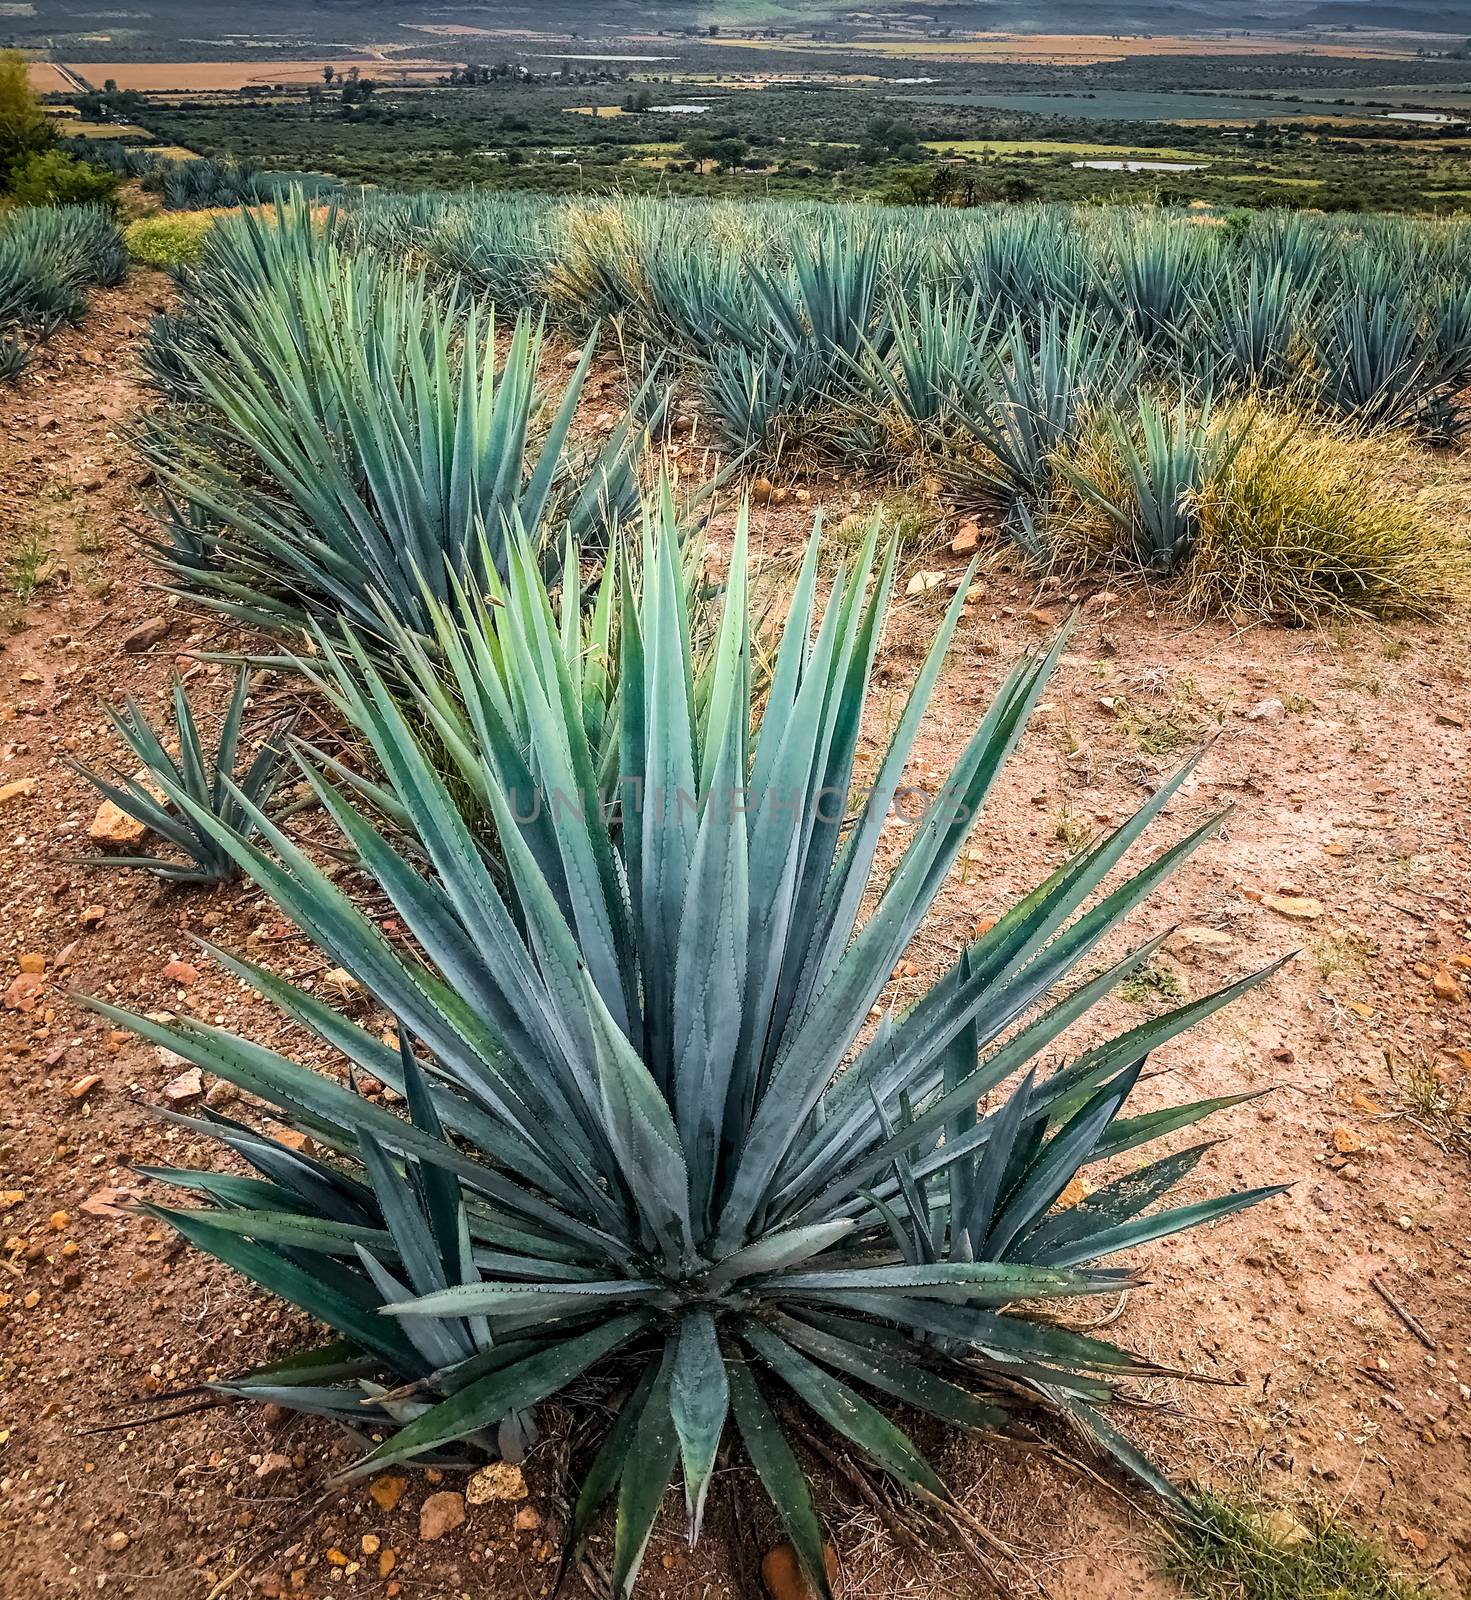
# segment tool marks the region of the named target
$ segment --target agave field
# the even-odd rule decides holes
[[[535,541],[558,522],[554,500],[579,483],[578,537],[593,514],[614,526],[630,510],[632,451],[682,408],[728,470],[786,474],[859,468],[988,517],[1041,568],[1151,574],[1195,610],[1310,621],[1328,614],[1434,612],[1455,585],[1455,552],[1382,483],[1401,448],[1440,448],[1462,437],[1471,367],[1471,231],[1466,225],[1262,214],[1240,231],[1186,216],[1041,207],[963,213],[633,201],[588,208],[532,199],[372,196],[310,224],[303,209],[219,230],[155,343],[155,378],[167,396],[196,406],[165,421],[151,454],[180,506],[174,562],[217,588],[304,558],[320,566],[329,547],[385,565],[349,524],[365,505],[390,528],[411,504],[417,527],[392,534],[403,592],[405,561],[437,586],[444,555],[466,572],[465,534],[480,521],[473,478],[495,478],[485,536],[495,545],[509,487],[491,414],[529,416],[528,364],[542,328],[622,352],[631,403],[602,463],[556,464],[562,425],[554,426],[522,520]],[[269,429],[321,429],[341,404],[353,462],[340,489],[264,449]],[[305,519],[327,546],[219,507],[241,478],[233,448],[269,464],[257,481],[277,515]],[[495,322],[512,327],[508,381],[497,395],[486,368]],[[312,353],[347,316],[363,330],[348,352]],[[391,371],[395,421],[378,417]],[[421,541],[425,514],[438,521],[432,553]],[[413,486],[380,481],[403,469]]]
[[[83,1002],[109,1023],[248,1097],[238,1115],[205,1100],[172,1121],[221,1147],[220,1164],[137,1163],[146,1214],[324,1330],[294,1353],[205,1383],[212,1401],[261,1403],[339,1425],[355,1450],[334,1487],[406,1465],[447,1473],[527,1460],[556,1417],[588,1412],[563,1534],[563,1572],[582,1562],[611,1505],[611,1593],[654,1593],[641,1568],[668,1489],[680,1486],[692,1545],[719,1469],[764,1489],[811,1590],[830,1596],[820,1461],[833,1446],[876,1482],[973,1534],[927,1442],[947,1431],[1077,1444],[1166,1518],[1191,1503],[1141,1443],[1136,1423],[1157,1387],[1190,1375],[1067,1321],[1072,1303],[1140,1287],[1161,1242],[1277,1198],[1279,1185],[1202,1189],[1203,1121],[1255,1094],[1135,1098],[1155,1052],[1275,976],[1281,963],[1170,1001],[1119,1033],[1094,1019],[1162,948],[1130,920],[1223,824],[1219,814],[1149,845],[1196,768],[1191,760],[962,943],[901,1007],[884,996],[956,870],[1069,645],[1068,627],[1017,661],[953,741],[920,815],[895,816],[986,550],[958,578],[901,691],[874,692],[910,553],[879,513],[832,542],[819,523],[776,575],[751,560],[750,483],[862,476],[985,520],[997,553],[1033,572],[1122,575],[1188,610],[1291,620],[1435,612],[1452,603],[1460,556],[1387,482],[1400,455],[1446,449],[1471,422],[1471,230],[1444,224],[1263,215],[1240,230],[1185,216],[1030,208],[963,213],[382,195],[325,211],[303,199],[217,224],[143,352],[154,401],[130,429],[157,500],[149,556],[176,601],[213,612],[243,658],[212,742],[178,680],[162,728],[133,700],[111,717],[116,763],[67,762],[153,839],[146,851],[69,859],[153,875],[183,897],[238,883],[311,942],[335,992],[220,942],[205,953],[281,1022],[269,1034],[100,992]],[[123,270],[110,218],[33,212],[0,224],[0,307],[12,272],[26,330],[76,314],[81,287]],[[254,671],[287,681],[295,708],[245,732]],[[709,547],[717,506],[729,549]]]
[[[127,257],[120,230],[112,214],[101,206],[29,207],[0,214],[0,382],[15,379],[26,367],[29,349],[65,323],[78,321],[87,308],[87,288],[117,285],[127,274]]]

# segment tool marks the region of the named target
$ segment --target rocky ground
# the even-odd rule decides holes
[[[1276,1092],[1224,1114],[1195,1190],[1289,1181],[1291,1192],[1237,1220],[1144,1253],[1148,1285],[1107,1310],[1111,1337],[1218,1382],[1160,1387],[1173,1410],[1141,1426],[1175,1474],[1332,1508],[1446,1596],[1471,1583],[1471,1238],[1465,1226],[1471,1141],[1471,842],[1467,835],[1471,669],[1463,621],[1317,632],[1182,625],[1150,610],[1147,597],[1086,595],[1078,632],[1004,788],[894,983],[901,995],[1089,834],[1125,815],[1189,748],[1216,737],[1160,830],[1166,841],[1228,802],[1230,822],[1170,883],[1134,929],[1180,925],[1164,956],[1089,1026],[1095,1033],[1299,951],[1284,972],[1166,1052],[1147,1093],[1159,1102],[1273,1086]],[[166,284],[146,278],[100,296],[85,325],[53,339],[19,386],[0,391],[0,532],[10,629],[0,651],[0,1130],[0,1528],[11,1551],[0,1570],[0,1595],[60,1597],[105,1592],[168,1600],[229,1595],[548,1596],[553,1588],[565,1458],[581,1445],[589,1417],[556,1413],[523,1475],[494,1471],[470,1483],[396,1474],[321,1506],[322,1483],[350,1448],[312,1424],[263,1412],[156,1399],[299,1342],[301,1322],[126,1207],[149,1187],[132,1165],[208,1163],[214,1150],[152,1111],[229,1097],[79,1007],[74,990],[153,1012],[191,1012],[273,1040],[287,1030],[192,944],[198,934],[324,984],[324,963],[253,890],[160,891],[148,877],[84,866],[98,798],[67,763],[111,753],[101,703],[131,691],[154,716],[176,668],[204,707],[218,709],[228,677],[191,653],[229,640],[209,620],[148,586],[146,486],[124,428],[143,398],[132,361]],[[1153,1571],[1154,1534],[1110,1485],[1039,1451],[949,1443],[939,1459],[966,1506],[1012,1554],[999,1562],[1007,1592],[1112,1600],[1173,1592]],[[1064,617],[1074,600],[996,567],[971,606],[915,764],[916,782],[938,781],[1009,662]],[[959,1543],[915,1552],[834,1473],[823,1494],[848,1596],[985,1593]],[[673,1499],[642,1588],[652,1597],[758,1593],[755,1557],[775,1541],[774,1523],[735,1473],[723,1474],[706,1545],[688,1554]],[[889,627],[877,703],[912,674],[963,560],[940,546]],[[1427,459],[1406,480],[1442,510],[1471,504],[1471,467]],[[786,561],[806,526],[808,506],[758,512],[762,555]],[[836,516],[853,510],[846,485],[811,485]],[[269,687],[251,707],[256,728],[281,709]]]

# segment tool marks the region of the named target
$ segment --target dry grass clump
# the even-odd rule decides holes
[[[601,204],[569,206],[565,216],[566,237],[562,252],[549,266],[540,288],[553,307],[566,311],[592,310],[596,314],[609,305],[641,305],[648,299],[643,244],[626,207],[613,201]]]
[[[1465,579],[1466,549],[1425,519],[1412,502],[1393,496],[1388,488],[1404,455],[1404,441],[1391,435],[1361,436],[1338,426],[1273,411],[1259,415],[1247,440],[1224,474],[1207,484],[1198,502],[1199,530],[1192,560],[1182,575],[1181,601],[1192,610],[1312,622],[1335,616],[1428,616],[1441,611]]]
[[[1389,488],[1402,462],[1405,441],[1389,433],[1366,436],[1300,413],[1242,405],[1221,410],[1211,428],[1234,441],[1184,505],[1193,532],[1173,583],[1175,601],[1191,614],[1262,618],[1301,624],[1348,617],[1430,616],[1439,613],[1465,583],[1467,549]],[[1067,572],[1138,570],[1137,552],[1117,521],[1071,485],[1085,480],[1116,506],[1128,508],[1138,496],[1121,454],[1118,432],[1099,420],[1064,452],[1055,492],[1041,521],[1045,554],[1054,567]]]

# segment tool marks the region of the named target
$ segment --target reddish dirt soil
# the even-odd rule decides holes
[[[1147,1285],[1130,1293],[1108,1336],[1228,1386],[1161,1385],[1176,1413],[1139,1424],[1170,1470],[1291,1504],[1325,1503],[1448,1597],[1471,1581],[1471,1280],[1465,1095],[1471,1094],[1471,844],[1466,833],[1471,681],[1463,621],[1322,633],[1182,625],[1150,612],[1147,597],[1091,598],[1035,725],[894,987],[899,997],[951,959],[958,940],[1030,886],[1088,833],[1123,818],[1199,739],[1219,735],[1158,830],[1163,844],[1226,803],[1232,818],[1134,922],[1134,937],[1178,923],[1194,930],[1156,963],[1155,989],[1200,993],[1300,948],[1286,971],[1160,1055],[1147,1104],[1275,1086],[1276,1093],[1223,1114],[1192,1192],[1287,1181],[1291,1192],[1229,1223],[1141,1253]],[[0,392],[0,553],[9,561],[42,542],[52,553],[0,652],[0,990],[9,987],[1,1019],[0,1529],[8,1546],[0,1594],[21,1597],[112,1593],[164,1600],[231,1595],[548,1596],[568,1438],[557,1415],[528,1463],[529,1500],[483,1504],[438,1541],[419,1540],[423,1476],[387,1511],[365,1490],[314,1510],[325,1479],[352,1449],[311,1423],[226,1407],[145,1425],[162,1395],[301,1343],[302,1321],[117,1203],[148,1188],[129,1163],[210,1164],[215,1147],[150,1114],[177,1068],[75,1004],[74,989],[147,1011],[193,1012],[274,1042],[288,1030],[190,943],[200,933],[304,978],[326,965],[253,890],[160,892],[146,876],[76,865],[97,800],[66,758],[103,759],[111,748],[99,704],[128,690],[157,716],[176,653],[231,642],[210,620],[150,589],[142,479],[122,426],[143,399],[132,361],[162,279],[99,295],[85,326],[54,339],[19,386]],[[1109,1486],[1034,1449],[950,1442],[937,1459],[966,1506],[1015,1552],[1002,1566],[1008,1593],[1111,1600],[1176,1592],[1154,1573],[1158,1536]],[[913,768],[916,782],[938,782],[1009,663],[1071,608],[999,565],[962,629]],[[673,1493],[641,1592],[692,1597],[758,1593],[750,1552],[774,1541],[774,1522],[734,1474],[725,1474],[705,1546],[690,1557]],[[986,1593],[958,1546],[908,1554],[833,1482],[822,1493],[850,1597]],[[883,652],[875,733],[917,665],[946,598],[942,588],[898,607]],[[757,513],[765,552],[788,561],[808,520],[808,507]],[[1166,1000],[1149,987],[1091,1018],[1086,1037],[1131,1024]],[[181,658],[203,705],[218,706],[227,674]],[[168,636],[145,654],[126,653],[122,640],[151,615],[168,620]],[[1457,500],[1466,469],[1442,461],[1426,474]],[[850,508],[847,487],[827,485],[830,526]],[[175,957],[197,963],[197,983],[164,976]],[[944,553],[919,563],[957,578],[964,563]],[[268,721],[276,690],[265,689],[252,714]],[[1084,1327],[1115,1308],[1080,1307]]]

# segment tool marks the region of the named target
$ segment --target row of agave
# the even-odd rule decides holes
[[[0,381],[14,380],[25,369],[32,345],[51,336],[62,324],[78,321],[87,308],[89,288],[114,286],[127,276],[127,255],[114,214],[102,206],[20,207],[0,216]]]
[[[343,194],[342,182],[322,174],[263,169],[247,162],[196,157],[170,157],[147,145],[129,144],[120,139],[77,136],[66,139],[61,147],[76,158],[114,173],[118,178],[139,180],[144,189],[157,195],[164,210],[196,210],[268,204],[295,190],[314,200],[326,200]]]
[[[408,268],[350,255],[330,232],[285,217],[222,228],[154,367],[178,398],[143,441],[177,508],[162,549],[175,583],[244,621],[308,636],[307,672],[372,755],[368,777],[296,740],[289,752],[338,833],[349,870],[323,870],[268,807],[282,734],[238,781],[239,686],[212,771],[183,702],[176,760],[131,709],[119,726],[158,790],[115,797],[154,805],[207,878],[243,872],[387,1015],[391,1031],[223,949],[211,953],[348,1065],[347,1081],[209,1024],[96,1010],[244,1090],[315,1152],[208,1108],[186,1125],[219,1141],[253,1173],[146,1168],[199,1203],[149,1206],[185,1238],[329,1327],[331,1342],[214,1387],[325,1417],[370,1442],[347,1479],[402,1461],[457,1468],[527,1451],[541,1403],[597,1379],[622,1396],[576,1496],[566,1543],[575,1558],[614,1498],[613,1591],[630,1594],[670,1479],[682,1479],[693,1537],[721,1454],[741,1450],[769,1495],[813,1586],[829,1593],[821,1533],[791,1420],[807,1412],[922,1500],[950,1497],[894,1407],[984,1435],[1048,1412],[1097,1442],[1166,1500],[1177,1492],[1104,1413],[1162,1368],[1067,1325],[1068,1302],[1135,1283],[1119,1254],[1266,1199],[1272,1188],[1199,1199],[1194,1174],[1212,1141],[1137,1154],[1241,1098],[1133,1109],[1152,1054],[1273,970],[1062,1055],[1073,1030],[1160,942],[1117,949],[1122,924],[1221,821],[1211,817],[1140,867],[1118,871],[1187,774],[1019,901],[916,1000],[870,1021],[1041,698],[1064,641],[1011,671],[874,898],[876,871],[926,709],[961,617],[962,583],[876,764],[859,750],[898,557],[876,527],[819,601],[819,539],[811,540],[774,654],[756,657],[744,514],[737,523],[718,615],[700,587],[703,564],[667,481],[640,497],[633,420],[588,459],[570,450],[567,403],[537,404],[534,326],[524,318],[499,360],[477,311]],[[353,898],[359,884],[390,904],[401,938]],[[407,1116],[358,1091],[369,1076],[404,1098]],[[549,578],[546,543],[566,552]]]
[[[852,408],[897,374],[926,383],[903,400],[928,413],[941,406],[963,418],[988,409],[986,386],[1005,381],[1019,339],[1035,350],[1052,318],[1086,331],[1089,343],[1124,343],[1151,379],[1218,390],[1239,387],[1286,393],[1368,427],[1411,427],[1440,440],[1457,435],[1467,420],[1457,401],[1471,374],[1471,228],[1380,217],[1367,222],[1264,213],[1240,235],[1188,218],[1134,210],[1035,206],[959,213],[620,200],[597,207],[487,197],[388,197],[369,199],[345,219],[352,241],[394,257],[409,254],[461,279],[503,306],[547,302],[569,322],[620,315],[651,343],[682,349],[694,364],[707,405],[727,444],[771,449],[802,427],[805,412]],[[1089,364],[1075,375],[1081,384],[1109,379]]]
[[[297,632],[314,622],[346,619],[375,634],[387,617],[427,634],[433,601],[445,599],[454,580],[482,590],[491,571],[505,568],[507,530],[518,528],[540,543],[548,528],[579,543],[601,544],[638,509],[640,460],[667,402],[650,372],[622,416],[596,443],[578,444],[571,429],[596,344],[592,337],[555,398],[540,381],[541,323],[523,311],[505,338],[494,317],[455,286],[436,287],[419,271],[346,251],[304,205],[260,217],[246,213],[211,232],[203,266],[182,282],[179,309],[156,320],[143,360],[154,384],[174,402],[143,422],[137,441],[167,495],[171,512],[157,552],[177,589],[253,626]]]

